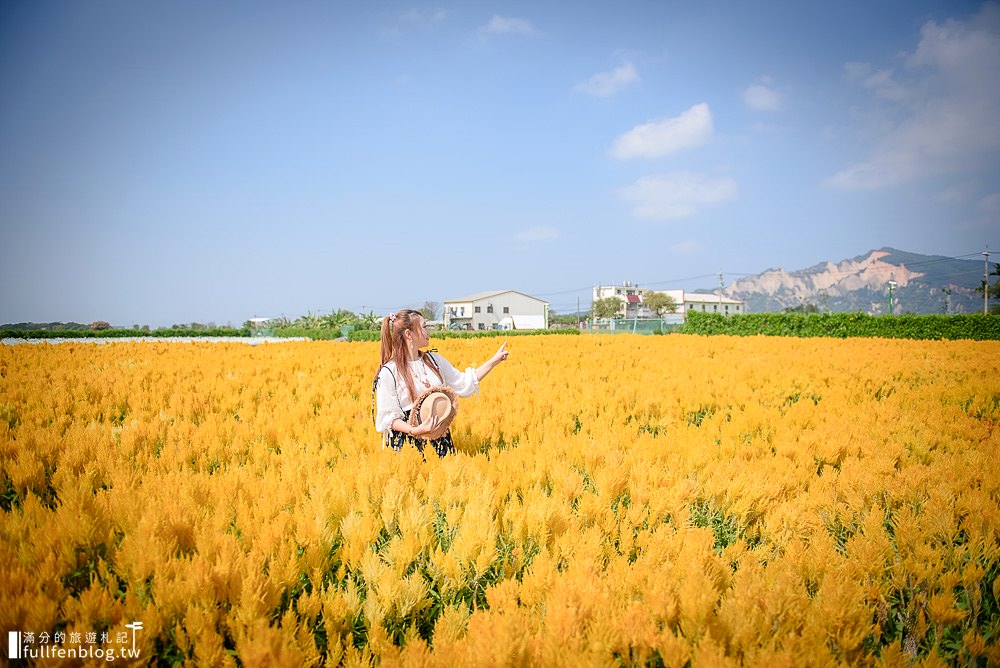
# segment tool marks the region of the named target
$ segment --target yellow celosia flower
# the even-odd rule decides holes
[[[996,386],[1000,345],[994,342],[625,336],[519,337],[516,355],[485,382],[478,398],[464,400],[452,431],[460,455],[444,458],[383,450],[370,422],[370,390],[377,345],[313,342],[260,346],[171,343],[0,347],[0,626],[27,632],[117,630],[133,619],[144,622],[136,643],[151,661],[156,646],[193,665],[602,665],[848,665],[1000,661],[990,638],[1000,596],[1000,473],[993,462],[1000,443],[1000,394]],[[440,341],[441,352],[460,367],[479,363],[496,349],[491,339]]]

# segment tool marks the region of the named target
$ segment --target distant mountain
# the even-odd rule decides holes
[[[790,272],[783,269],[769,269],[760,274],[739,279],[724,290],[727,296],[745,301],[749,312],[776,312],[788,307],[813,304],[821,311],[860,311],[872,314],[888,313],[888,283],[894,280],[893,299],[895,313],[969,313],[982,312],[983,296],[974,290],[981,285],[984,268],[982,261],[916,254],[886,247],[838,263],[826,262],[804,269]],[[990,272],[996,265],[990,262]]]

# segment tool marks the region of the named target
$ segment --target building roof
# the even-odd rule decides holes
[[[715,294],[684,292],[684,299],[685,303],[707,303],[742,305],[745,302],[733,299],[725,297],[721,297]]]
[[[548,302],[515,290],[499,290],[477,293],[463,297],[445,300],[443,304],[456,303],[463,303],[479,301],[485,299],[499,295],[513,292],[546,304]]]

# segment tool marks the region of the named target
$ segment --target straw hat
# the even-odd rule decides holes
[[[446,433],[457,412],[457,396],[451,388],[443,386],[436,386],[428,389],[419,395],[411,411],[409,423],[414,426],[424,423],[436,415],[439,421],[439,427],[435,431],[420,437],[426,440],[433,440],[441,437]]]

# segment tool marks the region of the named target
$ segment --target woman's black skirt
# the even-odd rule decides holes
[[[410,444],[417,448],[420,453],[423,454],[425,446],[431,445],[438,456],[442,457],[446,455],[455,453],[455,448],[453,443],[451,434],[449,429],[442,437],[430,441],[417,438],[403,432],[399,432],[395,431],[390,428],[388,432],[388,443],[390,447],[396,451],[401,451],[405,445]],[[410,411],[404,411],[403,421],[409,421]]]

